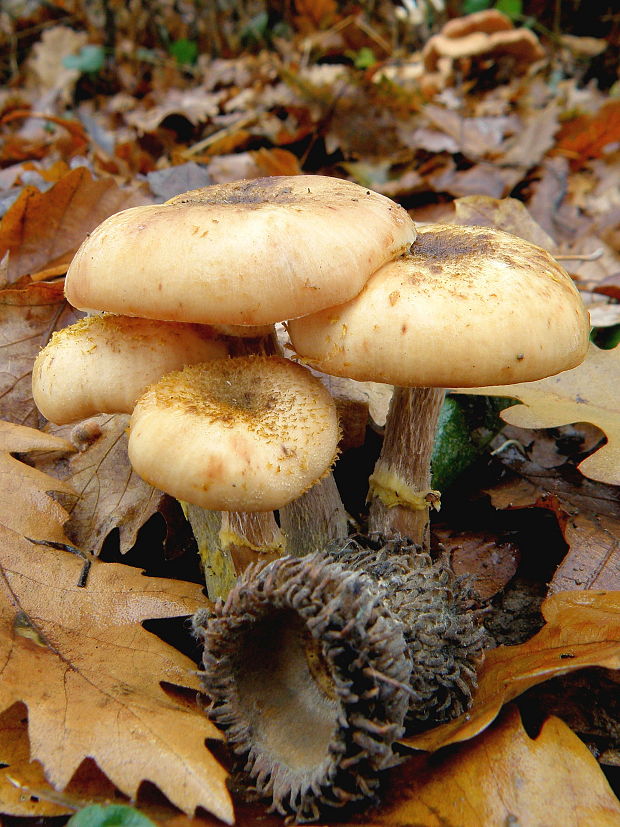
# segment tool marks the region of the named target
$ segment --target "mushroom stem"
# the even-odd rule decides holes
[[[300,497],[279,510],[281,527],[286,537],[286,553],[298,557],[324,549],[331,541],[346,538],[348,531],[347,516],[333,476],[331,472]]]
[[[429,509],[433,506],[438,508],[439,492],[431,490],[431,458],[438,419],[445,393],[443,388],[414,387],[409,388],[395,387],[386,422],[383,446],[370,481],[368,498],[370,502],[369,523],[369,532],[380,534],[387,538],[408,538],[428,552],[430,544]]]
[[[183,501],[182,508],[194,534],[203,570],[208,593],[211,599],[225,598],[239,576],[251,562],[274,560],[283,553],[285,541],[272,512],[226,512],[212,511]]]

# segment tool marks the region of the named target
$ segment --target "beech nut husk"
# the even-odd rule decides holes
[[[482,636],[468,594],[460,595],[455,577],[413,547],[396,541],[383,548],[366,548],[349,539],[338,548],[300,558],[286,557],[247,569],[224,601],[218,601],[212,611],[200,611],[194,618],[194,630],[204,645],[202,685],[211,702],[209,715],[222,728],[251,789],[270,802],[271,809],[300,822],[317,820],[325,810],[376,798],[381,782],[381,772],[401,761],[393,745],[407,729],[457,714],[468,705],[475,682],[474,660],[482,645]]]

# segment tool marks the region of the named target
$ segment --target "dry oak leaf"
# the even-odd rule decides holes
[[[554,152],[568,158],[574,171],[582,168],[589,159],[598,158],[603,155],[607,147],[616,144],[620,141],[620,101],[616,100],[607,101],[595,114],[581,115],[565,123],[558,136]]]
[[[549,583],[548,594],[575,589],[620,590],[620,525],[618,495],[616,488],[585,480],[586,484],[578,488],[564,482],[561,476],[540,468],[538,473],[528,471],[528,463],[523,463],[516,478],[505,480],[485,492],[490,495],[493,506],[500,509],[543,508],[550,511],[555,515],[568,549]]]
[[[33,363],[41,347],[46,345],[53,332],[75,321],[81,315],[65,302],[62,283],[57,281],[50,283],[29,283],[9,286],[0,290],[0,345],[2,357],[0,363],[0,418],[32,427],[38,426],[40,418],[32,397],[31,371]]]
[[[504,409],[500,416],[509,424],[524,428],[548,428],[581,422],[591,423],[602,429],[607,436],[608,442],[581,462],[577,468],[589,478],[613,485],[620,485],[620,345],[611,350],[601,350],[591,343],[586,359],[578,367],[544,379],[526,383],[473,389],[458,389],[457,393],[472,393],[476,395],[499,396],[516,398],[523,403]]]
[[[233,820],[232,805],[225,784],[225,772],[205,747],[205,738],[221,738],[216,729],[203,714],[170,699],[160,684],[164,682],[198,689],[193,662],[140,626],[144,619],[189,615],[204,603],[199,586],[190,583],[143,576],[139,569],[94,560],[84,589],[77,585],[82,563],[78,557],[42,546],[38,547],[0,526],[0,711],[19,701],[27,705],[31,757],[41,762],[50,785],[63,790],[85,758],[91,758],[119,789],[134,799],[143,780],[153,782],[173,804],[190,815],[199,805],[230,824]]]
[[[25,427],[0,420],[0,527],[29,538],[59,542],[68,542],[64,530],[67,514],[63,507],[50,496],[51,491],[67,495],[73,494],[73,490],[68,484],[53,478],[11,456],[12,452],[22,454],[59,452],[64,454],[75,450],[66,440]]]
[[[532,740],[525,732],[517,708],[513,705],[506,709],[498,721],[476,740],[432,756],[416,756],[396,771],[389,780],[382,807],[353,822],[356,827],[392,827],[399,825],[427,827],[499,825],[519,824],[523,827],[566,827],[570,825],[595,825],[599,827],[614,827],[620,823],[620,806],[596,760],[585,745],[561,719],[549,717],[536,738]]]
[[[127,455],[127,432],[129,425],[129,416],[119,414],[94,417],[76,425],[57,426],[49,424],[46,429],[55,435],[71,441],[83,450],[61,457],[45,457],[35,461],[36,467],[71,486],[71,493],[61,498],[70,516],[66,529],[73,543],[80,547],[98,551],[106,537],[113,529],[119,528],[120,553],[126,553],[135,543],[138,531],[159,507],[163,494],[142,480],[133,470]]]
[[[13,283],[21,276],[28,275],[40,279],[64,273],[75,252],[88,233],[109,216],[125,208],[150,203],[150,199],[137,189],[121,189],[112,177],[94,179],[87,168],[78,166],[47,191],[39,192],[35,187],[26,187],[0,223],[0,259],[9,251],[8,281]]]
[[[17,703],[0,713],[0,811],[3,815],[26,816],[53,816],[71,814],[72,810],[47,800],[28,794],[25,790],[47,786],[41,765],[35,761],[30,761],[30,748],[27,731],[27,713],[23,704]]]
[[[507,198],[499,199],[484,195],[470,195],[456,199],[453,203],[454,216],[450,223],[466,226],[481,226],[494,227],[516,235],[553,253],[556,245],[553,240],[532,217],[523,203],[513,198]]]
[[[487,653],[478,673],[478,687],[472,708],[465,715],[422,734],[404,739],[403,743],[413,748],[434,751],[445,745],[470,739],[482,731],[497,717],[501,707],[531,687],[548,679],[590,666],[598,666],[614,669],[620,669],[620,592],[571,591],[558,593],[546,599],[540,608],[547,624],[525,644],[511,646],[500,646]]]

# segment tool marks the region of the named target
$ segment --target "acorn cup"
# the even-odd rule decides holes
[[[377,798],[382,772],[401,761],[394,744],[403,734],[458,715],[468,707],[476,681],[475,666],[484,644],[484,633],[469,584],[411,544],[393,540],[384,546],[348,539],[335,548],[301,558],[286,557],[247,569],[224,601],[194,615],[194,630],[204,645],[202,685],[211,702],[208,714],[224,731],[249,788],[270,803],[270,809],[300,822],[314,821],[328,809]]]

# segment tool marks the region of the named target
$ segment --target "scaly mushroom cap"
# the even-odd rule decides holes
[[[73,422],[100,413],[131,413],[137,399],[149,385],[165,374],[189,364],[228,356],[226,344],[215,339],[214,331],[207,326],[163,322],[105,314],[85,318],[72,325],[54,333],[49,343],[39,353],[35,361],[32,374],[33,398],[44,417],[57,424]]]
[[[93,308],[151,318],[214,324],[257,325],[273,323],[343,302],[357,294],[371,274],[383,264],[406,251],[416,237],[414,225],[406,211],[386,197],[347,181],[321,176],[270,177],[207,187],[178,196],[164,204],[132,208],[107,218],[82,244],[68,271],[65,288],[68,301],[78,308]]]
[[[353,572],[319,553],[302,558],[284,557],[260,569],[248,568],[223,602],[217,602],[213,614],[202,612],[195,617],[194,628],[205,645],[203,687],[213,702],[210,714],[226,731],[228,740],[260,796],[272,799],[272,808],[283,814],[292,813],[298,822],[318,819],[322,807],[338,807],[372,796],[379,785],[378,771],[395,764],[392,743],[402,735],[409,694],[407,686],[411,664],[406,649],[402,624],[386,609],[384,589],[361,571]]]
[[[323,372],[403,386],[450,387],[471,387],[532,381],[575,367],[585,358],[590,328],[588,314],[570,277],[545,250],[501,230],[472,226],[430,225],[421,228],[410,254],[387,264],[372,276],[359,296],[347,303],[289,322],[289,334],[295,350],[310,364]]]
[[[303,367],[280,357],[248,356],[190,366],[181,371],[169,374],[150,387],[137,402],[132,416],[128,450],[131,463],[139,475],[152,485],[178,498],[210,510],[237,511],[269,511],[279,508],[301,495],[328,471],[336,456],[339,433],[335,405],[326,389]]]

